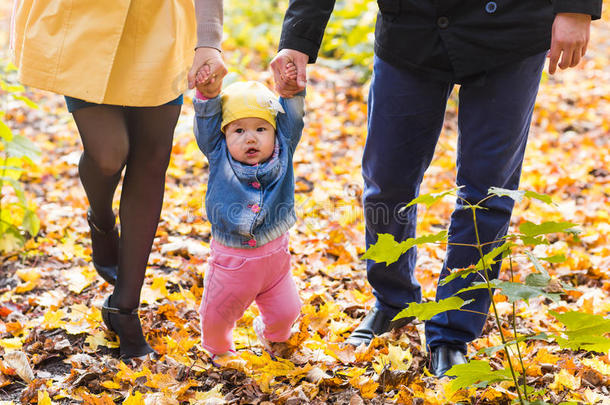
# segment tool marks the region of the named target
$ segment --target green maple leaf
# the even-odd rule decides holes
[[[455,279],[459,277],[464,278],[473,273],[477,273],[479,270],[474,266],[472,266],[467,268],[458,270],[457,271],[453,271],[445,277],[439,282],[440,285],[444,285]],[[482,274],[482,278],[484,278]]]
[[[527,221],[519,226],[520,232],[529,237],[534,237],[540,235],[546,235],[544,234],[563,232],[570,230],[578,225],[570,222],[555,222],[551,221],[540,224],[535,224],[531,222]]]
[[[389,234],[379,234],[377,242],[369,247],[361,259],[369,259],[379,263],[380,262],[386,262],[386,266],[397,261],[400,256],[404,253],[400,243],[396,242],[393,235]]]
[[[410,238],[405,241],[401,243],[403,249],[406,251],[412,247],[417,245],[421,245],[427,243],[434,243],[443,241],[447,239],[447,231],[443,230],[435,234],[426,235],[416,238]]]
[[[516,190],[512,190],[496,187],[492,187],[488,189],[488,194],[492,194],[501,197],[506,196],[512,199],[517,202],[521,202],[524,197],[532,199],[536,199],[543,202],[547,204],[553,204],[551,197],[547,195],[538,193],[533,191]]]
[[[558,302],[560,298],[560,293],[550,293],[545,291],[543,287],[534,286],[520,283],[504,281],[495,284],[496,287],[502,290],[502,294],[506,296],[511,303],[523,300],[527,303],[529,299],[541,296],[547,297],[556,302]]]
[[[451,384],[452,390],[456,391],[460,389],[470,387],[476,384],[480,388],[484,387],[494,382],[512,380],[512,378],[509,370],[492,370],[488,362],[480,360],[474,360],[464,364],[455,365],[445,373],[446,375],[456,377]]]
[[[549,257],[539,258],[541,260],[545,261],[549,263],[562,263],[566,261],[566,256],[562,254],[557,254],[559,255],[554,255]]]
[[[437,314],[445,311],[458,309],[474,300],[465,301],[459,297],[453,296],[446,299],[441,300],[437,302],[415,303],[410,303],[407,308],[403,309],[394,319],[395,320],[407,317],[416,317],[423,321],[428,320]]]
[[[556,340],[560,347],[575,350],[582,349],[590,351],[603,352],[607,353],[610,349],[610,339],[606,338],[604,334],[610,333],[610,320],[598,315],[572,311],[560,314],[554,311],[548,311],[552,316],[565,325],[566,329],[565,334],[568,338],[557,336]]]
[[[382,262],[386,262],[386,266],[395,262],[396,262],[401,255],[414,246],[426,243],[433,243],[446,240],[447,236],[447,231],[442,231],[438,233],[430,235],[426,235],[416,238],[410,238],[400,243],[396,241],[393,235],[389,234],[378,234],[378,241],[370,246],[362,257],[362,259],[369,259],[379,263]]]
[[[456,193],[462,186],[456,188],[436,193],[429,193],[420,195],[416,198],[407,204],[403,209],[411,206],[417,204],[424,204],[428,207],[435,203],[447,195],[457,194]]]

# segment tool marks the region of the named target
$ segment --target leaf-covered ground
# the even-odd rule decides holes
[[[341,344],[374,301],[360,256],[364,253],[360,161],[366,133],[366,89],[350,69],[333,70],[320,65],[310,68],[305,131],[295,157],[298,223],[291,231],[293,270],[304,305],[291,344],[292,352],[274,362],[263,350],[250,326],[258,308],[251,306],[233,332],[240,358],[217,369],[199,346],[198,308],[209,249],[210,227],[201,210],[209,167],[192,137],[192,105],[188,96],[176,132],[162,216],[150,259],[142,300],[141,318],[150,344],[163,356],[158,360],[128,366],[117,360],[117,338],[103,327],[99,309],[112,288],[98,277],[90,264],[86,198],[78,179],[77,164],[81,149],[75,126],[60,97],[31,89],[27,94],[40,105],[40,110],[30,110],[17,102],[5,104],[6,119],[13,130],[35,141],[42,151],[42,163],[29,167],[23,179],[42,223],[39,235],[20,250],[0,257],[0,400],[16,403],[159,404],[235,403],[428,404],[458,403],[503,404],[515,398],[510,383],[451,392],[447,379],[439,381],[428,374],[422,323],[418,322],[374,340],[369,347],[356,350]],[[517,327],[520,333],[558,330],[559,324],[546,312],[576,310],[606,316],[610,309],[610,30],[606,22],[594,24],[589,52],[580,67],[549,77],[545,74],[536,107],[522,179],[522,188],[551,195],[557,206],[518,203],[511,224],[560,220],[581,224],[580,240],[560,236],[535,251],[541,256],[566,255],[567,261],[547,267],[552,276],[575,287],[556,302],[537,299],[518,306]],[[564,402],[610,404],[610,359],[607,354],[560,350],[556,344],[534,342],[521,345],[529,386],[549,391],[543,397],[552,404]],[[456,98],[452,97],[434,160],[425,177],[422,192],[452,188],[455,174]],[[426,300],[432,300],[444,252],[443,244],[420,247],[417,274]],[[453,200],[449,197],[430,209],[421,208],[418,233],[434,233],[447,227]],[[489,321],[483,337],[472,344],[470,353],[500,343],[498,329]],[[257,64],[242,69],[242,79],[256,79],[271,85],[271,76]],[[518,256],[514,264],[517,279],[522,279],[534,269]],[[495,296],[501,315],[507,317],[513,308],[502,295]],[[494,368],[507,366],[505,357],[499,351],[489,359]],[[228,62],[239,49],[227,52]]]

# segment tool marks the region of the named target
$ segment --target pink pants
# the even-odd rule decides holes
[[[300,314],[301,302],[290,269],[290,254],[288,248],[288,234],[278,238],[258,248],[252,249],[231,248],[212,241],[211,246],[211,256],[208,261],[209,267],[204,280],[204,290],[199,312],[201,321],[202,347],[213,354],[222,354],[233,348],[232,332],[236,322],[254,300],[260,310],[265,327],[264,337],[273,342],[281,342],[289,339],[291,326]]]

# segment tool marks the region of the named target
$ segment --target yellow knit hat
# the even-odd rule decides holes
[[[252,117],[260,118],[270,123],[276,129],[276,122],[275,118],[278,112],[284,112],[278,100],[277,96],[263,84],[255,81],[247,81],[245,82],[237,82],[228,86],[221,94],[222,116],[221,130],[224,132],[225,127],[230,123],[238,119]]]

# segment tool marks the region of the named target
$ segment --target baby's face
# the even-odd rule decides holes
[[[254,165],[268,160],[273,154],[275,142],[275,131],[272,125],[268,122],[260,118],[252,117],[248,117],[233,121],[225,127],[225,134],[227,145],[229,152],[234,159],[245,164]]]

